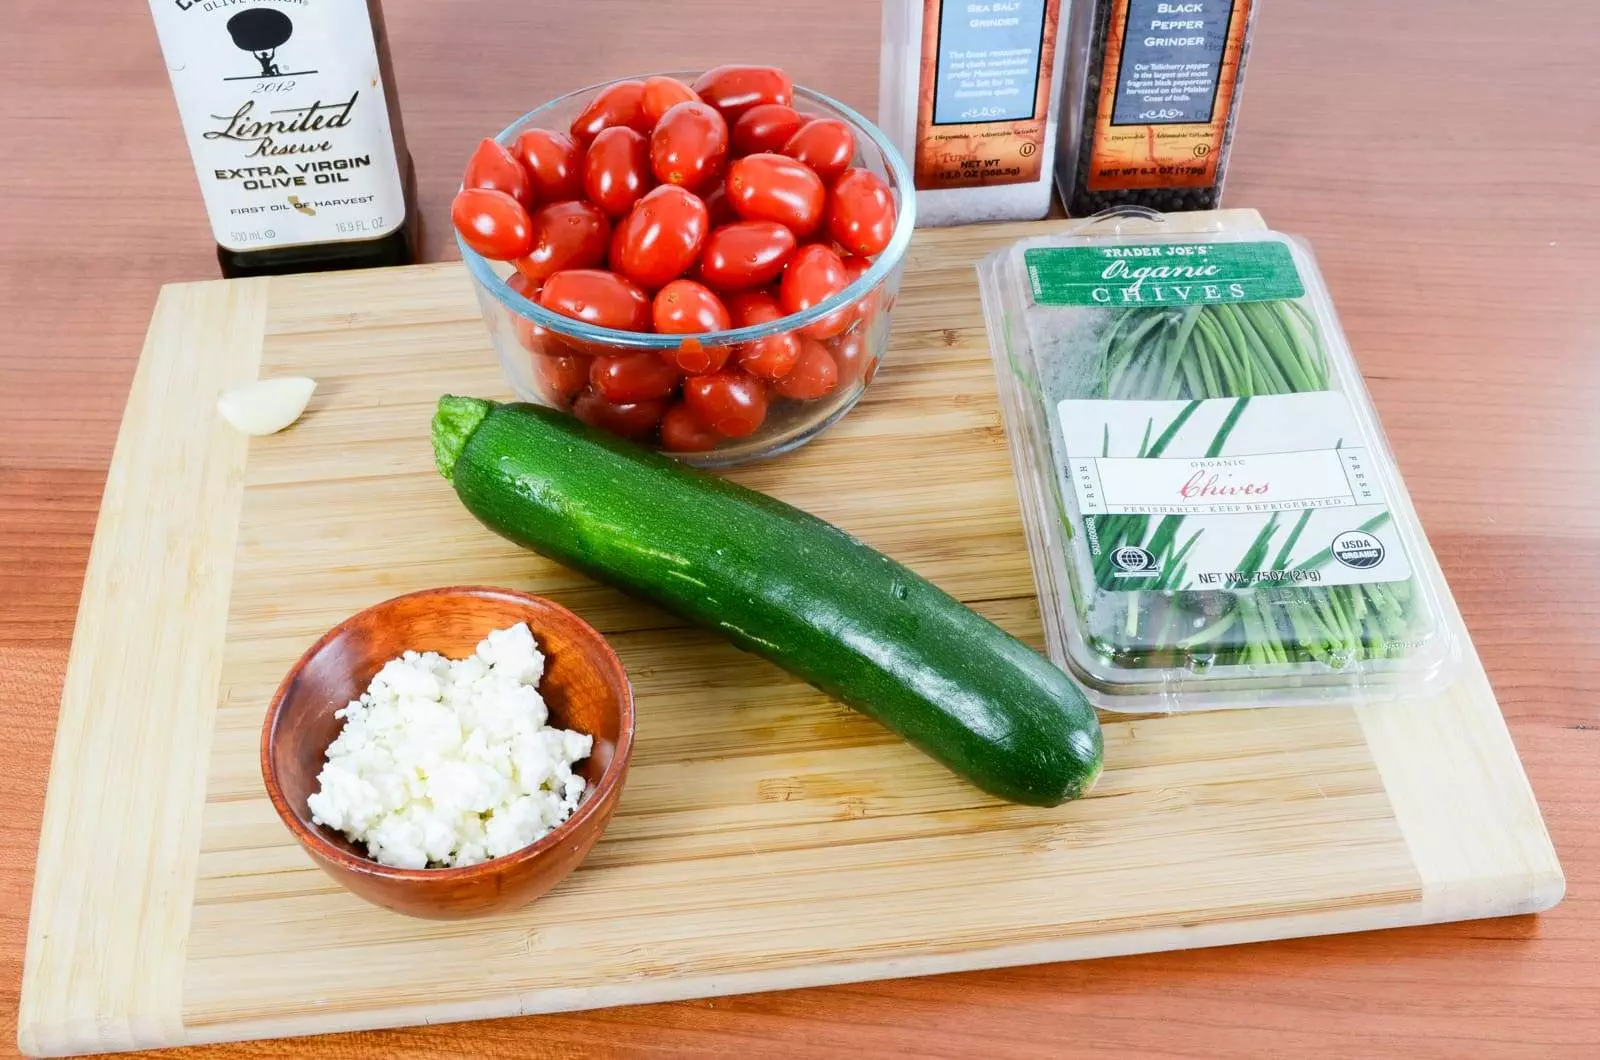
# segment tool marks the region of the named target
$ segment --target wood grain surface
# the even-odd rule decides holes
[[[1107,770],[1087,799],[1054,809],[1008,805],[973,788],[864,717],[709,634],[491,534],[469,516],[435,469],[426,432],[439,393],[505,394],[463,266],[450,264],[164,287],[114,455],[67,670],[40,845],[19,1019],[19,1042],[39,1056],[491,1018],[1543,911],[1560,898],[1564,880],[1498,707],[1426,545],[1413,563],[1463,650],[1458,679],[1414,703],[1106,718]],[[616,810],[615,825],[568,881],[530,908],[450,925],[410,922],[363,903],[330,881],[306,855],[334,854],[346,886],[383,904],[427,898],[417,884],[376,888],[363,861],[306,839],[303,804],[330,728],[300,758],[298,790],[263,791],[259,733],[281,677],[321,631],[397,592],[414,592],[345,622],[429,599],[428,587],[467,582],[514,586],[578,608],[616,646],[639,702],[638,750],[620,803],[601,785],[574,821]],[[886,366],[852,415],[798,453],[724,474],[835,521],[1037,645],[1042,635],[972,263],[997,248],[1072,221],[920,230],[900,284]],[[250,441],[241,470],[219,478],[197,452],[234,462],[242,440],[217,416],[192,417],[178,446],[160,413],[170,406],[208,408],[217,384],[256,371],[318,379],[318,395],[291,431]],[[537,868],[539,845],[474,868],[416,873],[431,891]],[[332,691],[298,700],[327,715],[407,642],[394,636]],[[1255,210],[1172,215],[1168,229],[1262,230]],[[503,620],[457,629],[456,654]],[[208,331],[217,334],[205,375],[190,369]],[[584,851],[552,834],[564,857]]]
[[[1566,903],[1541,917],[405,1031],[195,1051],[216,1056],[433,1056],[989,1054],[1052,1056],[1087,1047],[1107,1056],[1589,1056],[1600,1037],[1600,669],[1590,625],[1600,618],[1600,332],[1591,285],[1600,263],[1600,221],[1592,208],[1600,9],[1552,0],[1519,4],[1280,0],[1261,12],[1226,203],[1260,207],[1277,226],[1312,238],[1407,480],[1508,718],[1569,877]],[[145,7],[11,0],[0,40],[0,588],[0,670],[10,759],[0,789],[11,811],[0,825],[0,984],[9,1021],[15,1007],[39,818],[67,647],[113,439],[159,284],[215,276],[209,238]],[[532,103],[584,82],[664,65],[694,67],[741,56],[782,60],[796,77],[871,111],[877,59],[877,5],[697,0],[683,6],[614,0],[579,5],[391,0],[385,7],[433,257],[450,254],[440,218],[470,143]]]

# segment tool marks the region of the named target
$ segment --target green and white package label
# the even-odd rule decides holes
[[[1023,253],[1033,300],[1038,305],[1071,306],[1175,306],[1266,301],[1303,297],[1304,286],[1287,244],[1275,240],[1251,242],[1199,242],[1030,248]]]
[[[1394,526],[1374,464],[1343,394],[1321,391],[1290,395],[1185,401],[1063,400],[1057,407],[1066,460],[1059,468],[1064,489],[1075,495],[1088,554],[1101,588],[1131,591],[1233,589],[1278,585],[1335,585],[1403,581],[1411,576],[1410,562]],[[1107,555],[1101,540],[1117,542]]]

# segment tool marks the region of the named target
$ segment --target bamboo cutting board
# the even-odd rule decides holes
[[[167,286],[158,301],[109,474],[67,674],[38,861],[18,1028],[24,1052],[52,1055],[491,1017],[1531,912],[1559,901],[1564,879],[1492,694],[1471,647],[1462,679],[1424,703],[1107,719],[1106,772],[1091,798],[1053,810],[1004,805],[963,784],[877,727],[767,664],[493,536],[465,513],[432,467],[427,424],[438,394],[504,392],[465,272],[455,265]],[[585,864],[556,891],[517,915],[453,924],[410,920],[357,901],[316,870],[274,816],[258,775],[257,740],[266,704],[287,666],[324,630],[352,612],[402,591],[455,583],[491,583],[543,593],[577,610],[609,635],[635,682],[640,723],[633,767],[614,823]],[[1040,225],[920,232],[911,249],[886,366],[859,408],[809,448],[733,476],[842,525],[1037,645],[1039,623],[972,269],[979,255]],[[303,421],[281,435],[249,441],[222,426],[212,407],[220,388],[282,373],[313,375],[321,385]],[[1228,225],[1260,226],[1252,211],[1230,211]]]

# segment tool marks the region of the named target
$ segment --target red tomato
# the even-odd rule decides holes
[[[528,213],[516,199],[502,191],[478,188],[466,188],[458,193],[452,203],[452,222],[466,244],[484,257],[500,260],[511,260],[526,255],[533,245],[533,238]]]
[[[837,337],[828,343],[838,370],[839,383],[848,384],[863,375],[870,356],[869,348],[862,334],[857,332]]]
[[[508,150],[493,139],[483,139],[468,162],[463,179],[463,187],[492,189],[502,191],[514,198],[526,209],[532,210],[534,201],[533,187],[526,169]]]
[[[801,127],[803,123],[798,114],[792,108],[782,104],[764,103],[755,105],[742,113],[732,127],[731,137],[734,154],[740,156],[761,152],[778,152]]]
[[[774,221],[786,226],[798,237],[809,235],[821,222],[827,194],[821,180],[809,167],[788,157],[772,153],[757,153],[737,160],[729,165],[726,180],[728,198],[735,211],[744,219]]]
[[[797,250],[785,269],[780,287],[779,302],[786,313],[798,313],[818,305],[844,289],[848,282],[843,264],[837,253],[824,244],[810,244]],[[813,339],[829,338],[841,332],[852,320],[854,307],[846,307],[802,328],[800,334]]]
[[[849,254],[842,257],[848,283],[852,284],[871,268],[872,261],[859,255]],[[860,298],[853,306],[853,320],[868,321],[875,314],[878,300],[878,292],[875,290]]]
[[[847,168],[855,153],[854,135],[846,123],[836,119],[818,118],[808,122],[795,132],[781,148],[780,152],[809,166],[825,184],[831,185]]]
[[[661,448],[675,452],[698,452],[714,449],[720,439],[717,434],[702,427],[684,404],[677,404],[668,409],[660,423]]]
[[[625,215],[652,182],[648,157],[648,142],[645,136],[629,128],[613,127],[602,130],[590,145],[585,159],[584,182],[587,198],[613,217]]]
[[[708,212],[703,202],[692,193],[674,185],[663,185],[654,189],[640,199],[616,229],[612,242],[610,262],[613,269],[649,290],[658,288],[681,275],[693,265],[706,241],[708,229]]]
[[[650,351],[621,354],[608,354],[595,357],[589,370],[589,385],[604,399],[614,404],[635,403],[669,396],[676,388],[680,375],[676,367],[667,363]]]
[[[727,199],[725,185],[719,181],[702,195],[702,199],[708,209],[710,229],[714,229],[739,220]]]
[[[726,65],[706,71],[693,84],[693,90],[705,101],[718,109],[730,121],[734,121],[747,109],[761,103],[790,104],[794,95],[791,79],[780,69],[768,66]]]
[[[837,387],[839,380],[839,369],[826,347],[810,339],[803,341],[799,361],[788,374],[774,385],[774,389],[782,396],[799,400],[811,400],[825,396]]]
[[[506,285],[530,301],[537,301],[541,283],[518,272],[506,277]]]
[[[895,229],[896,211],[893,197],[887,185],[877,174],[865,169],[852,168],[846,170],[833,185],[828,204],[828,231],[839,244],[851,253],[869,256],[881,253],[888,245]]]
[[[577,397],[571,412],[580,420],[592,426],[626,438],[639,439],[650,433],[660,421],[667,408],[668,401],[660,399],[624,404],[615,404],[608,402],[592,389],[587,389]]]
[[[625,126],[647,135],[654,124],[647,116],[643,107],[644,81],[627,80],[614,83],[599,91],[570,126],[571,135],[580,142],[592,141],[605,128]]]
[[[567,408],[587,384],[590,370],[589,359],[573,354],[552,355],[539,353],[533,356],[534,376],[541,385],[541,392],[546,399],[558,407]]]
[[[769,221],[742,221],[714,229],[706,239],[700,262],[700,279],[717,290],[728,291],[764,285],[777,277],[795,250],[795,237],[783,224]]]
[[[558,271],[599,266],[605,262],[610,234],[610,222],[600,210],[588,202],[571,200],[551,203],[533,212],[530,220],[533,236],[533,246],[529,253],[513,262],[520,273],[539,284]]]
[[[662,183],[679,185],[693,190],[704,187],[720,174],[728,152],[729,135],[727,123],[715,109],[698,100],[675,104],[661,119],[650,136],[650,162],[655,175]]]
[[[872,262],[869,258],[854,254],[841,255],[841,262],[844,267],[848,283],[853,283],[870,269]]]
[[[765,419],[768,404],[765,384],[753,377],[737,371],[724,371],[712,374],[688,377],[684,383],[684,404],[701,426],[725,437],[742,437],[753,433]]]
[[[552,202],[580,198],[583,193],[584,151],[568,134],[540,128],[525,130],[516,141],[516,153],[529,176],[536,198],[541,201]]]
[[[695,335],[726,330],[731,326],[729,312],[720,299],[705,286],[690,280],[674,280],[661,289],[653,303],[653,322],[657,333]],[[727,360],[730,350],[726,345],[705,346],[696,338],[687,338],[674,349],[661,351],[662,358],[686,374],[718,371]]]
[[[653,76],[645,80],[642,104],[645,115],[653,127],[670,108],[678,103],[684,102],[699,101],[699,98],[689,86],[678,79],[667,76]]]
[[[737,357],[738,365],[750,374],[769,381],[781,380],[794,369],[801,355],[801,341],[793,332],[783,332],[744,344],[740,347]]]
[[[741,328],[780,319],[784,314],[775,297],[766,290],[746,290],[731,295],[726,302],[733,327]]]
[[[556,313],[602,327],[632,331],[648,331],[650,318],[650,301],[643,291],[629,281],[608,271],[596,269],[573,269],[554,273],[545,283],[539,294],[539,305]]]
[[[660,290],[653,301],[653,321],[656,332],[664,334],[701,334],[729,329],[731,322],[729,311],[718,296],[706,287],[691,280],[678,279],[671,282]],[[708,369],[687,369],[702,372]]]
[[[800,355],[800,341],[793,332],[782,332],[740,345],[737,354],[740,367],[751,374],[767,380],[775,380],[783,377],[793,368]],[[744,291],[733,296],[729,302],[729,310],[735,327],[744,327],[770,322],[781,318],[784,314],[776,300],[765,291]]]
[[[513,325],[518,341],[523,348],[534,354],[549,352],[568,353],[561,343],[545,329],[509,307],[506,312]],[[517,271],[506,279],[507,286],[530,301],[537,302],[541,284]]]

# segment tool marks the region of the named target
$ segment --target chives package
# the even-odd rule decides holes
[[[1425,543],[1314,261],[1300,244],[1278,232],[1163,234],[1160,214],[1147,219],[1087,225],[1077,234],[1026,239],[982,261],[979,277],[1051,654],[1104,709],[1145,711],[1344,701],[1407,693],[1446,678],[1456,651],[1428,578],[1417,576]]]

